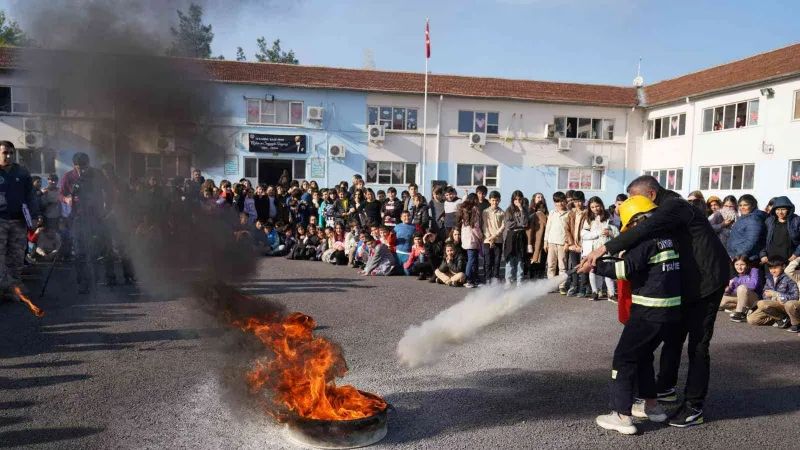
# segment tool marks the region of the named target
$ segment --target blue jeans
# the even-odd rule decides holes
[[[511,283],[515,277],[519,284],[522,282],[524,273],[524,254],[509,254],[506,260],[505,273],[505,279],[507,283]]]
[[[479,249],[466,249],[467,255],[466,278],[467,282],[475,282],[478,277],[478,259]]]

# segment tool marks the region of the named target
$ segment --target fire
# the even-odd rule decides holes
[[[40,308],[35,305],[23,294],[21,290],[18,286],[14,286],[13,290],[16,294],[20,300],[27,304],[28,308],[33,312],[36,317],[44,317],[44,312]]]
[[[334,379],[345,375],[348,370],[340,347],[331,341],[312,335],[317,323],[309,316],[301,313],[294,313],[282,318],[275,316],[260,319],[251,317],[245,322],[233,322],[242,329],[253,333],[275,354],[274,358],[262,358],[256,361],[256,367],[245,375],[252,393],[258,393],[265,389],[273,391],[272,401],[279,409],[288,410],[301,418],[323,420],[349,420],[369,417],[385,409],[387,404],[379,397],[373,398],[365,396],[352,386],[336,386]],[[286,418],[269,408],[268,412],[280,420]]]

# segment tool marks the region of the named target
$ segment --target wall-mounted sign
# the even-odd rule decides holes
[[[294,154],[306,154],[306,135],[275,135],[257,134],[249,133],[249,152],[271,153]]]
[[[319,158],[317,159],[311,159],[311,178],[324,178],[325,174],[325,163],[324,159]]]
[[[227,176],[238,175],[239,171],[239,156],[226,156],[224,163],[224,174]]]

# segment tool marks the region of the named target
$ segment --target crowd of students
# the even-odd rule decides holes
[[[541,192],[528,197],[515,190],[504,208],[500,193],[480,186],[460,197],[453,186],[435,188],[430,201],[420,194],[414,183],[398,194],[394,187],[376,191],[366,187],[362,177],[355,175],[351,183],[343,181],[333,188],[320,188],[315,181],[288,181],[276,186],[252,186],[245,178],[236,183],[224,180],[218,185],[196,173],[185,185],[199,194],[207,213],[234,207],[240,216],[234,232],[238,239],[251,240],[254,250],[266,256],[282,256],[288,259],[318,261],[357,268],[362,276],[406,275],[444,285],[471,288],[484,283],[503,282],[506,286],[519,285],[526,279],[553,278],[578,266],[582,258],[618,235],[621,221],[616,209],[628,197],[621,193],[608,208],[599,197],[587,198],[580,189],[552,194],[552,212]],[[798,291],[800,252],[800,218],[794,212],[794,206],[787,197],[773,198],[762,212],[753,196],[704,199],[698,190],[686,199],[702,214],[708,216],[709,223],[728,250],[732,263],[730,284],[719,309],[729,312],[733,321],[761,325],[774,325],[797,333],[800,322]],[[559,288],[561,295],[617,301],[616,282],[594,274],[572,273]]]

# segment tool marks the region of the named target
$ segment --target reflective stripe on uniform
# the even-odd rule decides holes
[[[617,279],[620,280],[627,280],[625,273],[625,265],[624,260],[622,261],[617,261],[615,264],[615,274]]]
[[[678,259],[679,257],[678,253],[673,250],[668,250],[659,253],[649,259],[648,262],[650,264],[655,264],[670,260]]]
[[[681,302],[681,296],[666,298],[653,298],[635,295],[632,295],[632,303],[648,307],[669,307],[680,306]]]

